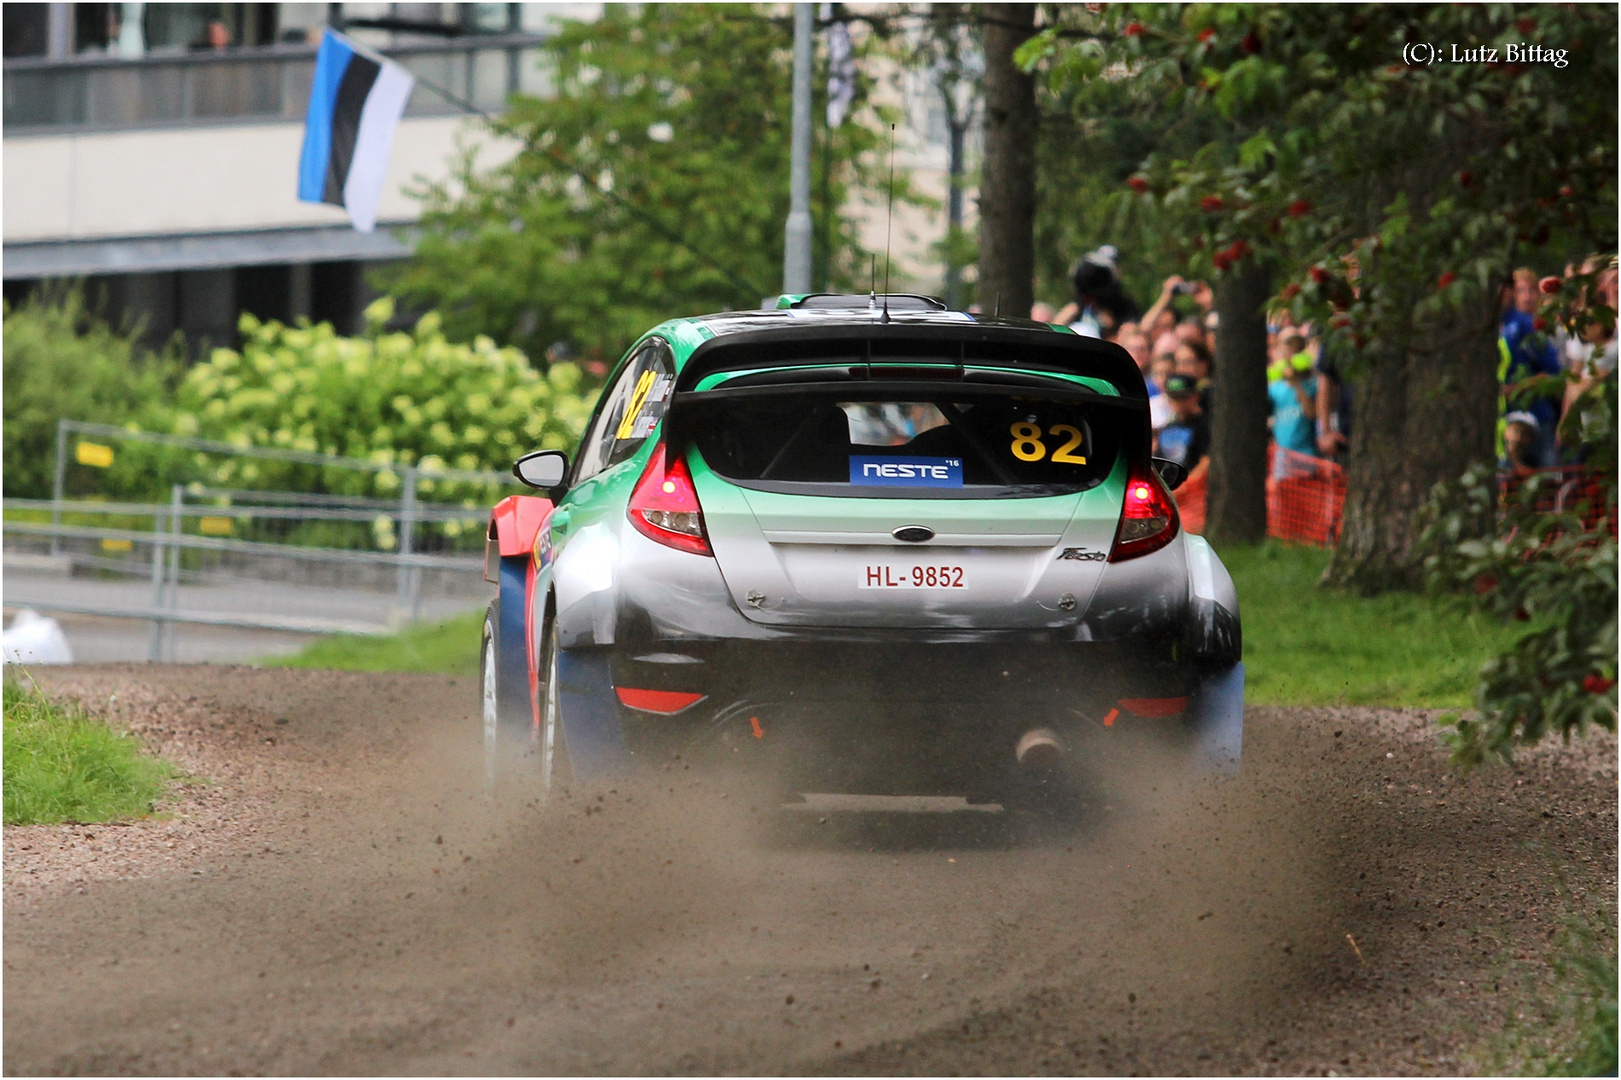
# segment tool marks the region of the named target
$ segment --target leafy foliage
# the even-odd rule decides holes
[[[1124,93],[1168,131],[1180,124],[1193,136],[1150,153],[1126,184],[1143,208],[1186,237],[1180,252],[1192,274],[1228,274],[1267,264],[1280,288],[1271,303],[1333,330],[1357,395],[1345,521],[1330,578],[1371,592],[1408,583],[1416,575],[1409,522],[1424,490],[1489,455],[1497,294],[1517,262],[1553,267],[1615,245],[1616,101],[1610,92],[1617,80],[1617,12],[1597,6],[1488,5],[1193,5],[1074,6],[1021,52],[1025,62],[1043,67],[1055,92],[1073,94],[1076,115],[1100,114]],[[1559,54],[1532,62],[1508,49],[1533,45]],[[1441,42],[1441,63],[1410,46]]]
[[[413,465],[427,473],[442,469],[505,469],[519,453],[535,448],[572,448],[587,417],[590,401],[578,392],[579,371],[573,364],[555,364],[543,378],[516,349],[498,347],[485,336],[463,345],[446,339],[436,312],[423,316],[412,332],[384,332],[393,304],[385,297],[368,308],[366,333],[353,339],[338,336],[329,324],[290,326],[241,317],[242,351],[219,349],[189,372],[178,388],[170,431],[242,445],[281,447],[364,459],[383,465]],[[394,497],[402,480],[397,470],[368,473],[270,461],[233,458],[207,462],[206,482],[220,485]],[[436,482],[426,478],[420,490],[432,493]]]
[[[1569,421],[1588,452],[1580,484],[1561,474],[1535,474],[1498,503],[1497,477],[1489,467],[1474,468],[1456,483],[1439,485],[1426,509],[1420,545],[1431,582],[1441,588],[1472,588],[1488,611],[1534,624],[1513,646],[1483,666],[1477,691],[1478,719],[1456,719],[1451,739],[1457,762],[1474,765],[1490,754],[1507,759],[1515,746],[1534,744],[1547,734],[1578,735],[1590,724],[1614,731],[1616,722],[1617,589],[1616,500],[1616,389],[1613,377],[1592,387],[1574,404]],[[1477,536],[1474,522],[1496,518],[1495,527],[1484,537]]]
[[[1269,259],[1288,269],[1278,300],[1294,303],[1299,314],[1344,327],[1362,343],[1410,336],[1416,323],[1474,297],[1494,298],[1513,261],[1613,249],[1616,163],[1614,95],[1584,90],[1616,83],[1616,14],[1611,8],[1530,6],[1196,5],[1078,7],[1024,50],[1026,62],[1046,64],[1053,92],[1069,95],[1078,114],[1105,115],[1122,98],[1135,103],[1134,116],[1183,129],[1187,136],[1147,155],[1141,165],[1139,199],[1179,225],[1187,240],[1182,254],[1194,270],[1223,273],[1249,258]],[[1499,63],[1404,63],[1404,46],[1424,41],[1496,49]],[[1568,64],[1504,62],[1509,44],[1562,49]],[[1341,256],[1358,255],[1360,290],[1353,293]]]
[[[1548,1075],[1565,1076],[1608,1076],[1617,1073],[1618,1042],[1617,959],[1613,942],[1608,949],[1590,932],[1572,934],[1574,946],[1565,957],[1556,962],[1556,973],[1578,987],[1578,1038],[1570,1053],[1554,1061]]]
[[[6,496],[49,498],[58,419],[62,418],[106,423],[152,422],[160,415],[181,369],[173,353],[157,355],[141,351],[131,336],[116,332],[86,309],[81,292],[73,291],[31,300],[16,309],[4,309],[4,487]]]
[[[4,825],[65,822],[98,822],[147,815],[165,794],[174,769],[166,763],[142,753],[136,740],[77,710],[49,700],[36,689],[25,689],[9,677],[3,687],[4,718],[3,759]]]
[[[538,357],[558,341],[587,358],[612,359],[649,326],[673,316],[755,307],[780,284],[788,194],[791,28],[750,5],[607,5],[595,22],[566,22],[543,48],[557,88],[551,100],[518,97],[493,128],[519,145],[510,161],[486,170],[469,154],[446,182],[423,187],[423,235],[415,257],[391,282],[402,301],[440,309],[449,334],[461,340],[483,332]],[[849,186],[865,176],[862,156],[878,143],[874,131],[848,121],[832,134],[831,206],[842,206]],[[832,269],[833,283],[847,285],[861,262],[850,221],[840,216],[834,247],[845,254]]]

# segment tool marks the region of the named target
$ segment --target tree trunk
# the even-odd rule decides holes
[[[1218,324],[1215,361],[1211,392],[1211,457],[1207,501],[1207,537],[1216,544],[1255,544],[1265,539],[1267,522],[1266,490],[1268,429],[1266,301],[1270,294],[1270,271],[1254,259],[1245,259],[1240,270],[1220,276],[1215,291]]]
[[[1027,318],[1033,302],[1035,187],[1035,151],[1038,119],[1034,77],[1019,70],[1013,58],[1016,49],[1035,34],[1035,4],[986,4],[979,7],[984,43],[984,146],[979,201],[979,303],[984,312]]]
[[[1367,594],[1417,585],[1421,570],[1412,555],[1414,515],[1437,482],[1458,478],[1470,465],[1493,459],[1498,390],[1497,318],[1495,306],[1483,300],[1422,330],[1410,344],[1380,353],[1353,381],[1353,416],[1346,496],[1340,539],[1324,580]]]

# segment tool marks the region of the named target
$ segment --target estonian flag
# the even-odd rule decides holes
[[[300,165],[299,200],[344,206],[358,232],[372,232],[394,134],[415,80],[403,67],[374,54],[328,28],[318,50]]]

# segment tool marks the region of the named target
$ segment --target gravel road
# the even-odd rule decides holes
[[[1535,1028],[1566,919],[1615,926],[1617,742],[1604,734],[1461,778],[1448,772],[1428,715],[1414,711],[1252,708],[1243,777],[1199,787],[1172,780],[1148,750],[1124,758],[1083,823],[1065,832],[1032,831],[998,813],[947,802],[880,804],[825,799],[770,814],[725,779],[676,768],[635,789],[574,790],[558,809],[480,796],[475,687],[471,679],[192,666],[113,665],[49,670],[40,682],[135,730],[194,776],[165,818],[131,825],[6,828],[4,835],[5,1073],[728,1073],[1451,1074],[1491,1069],[1508,1027]]]

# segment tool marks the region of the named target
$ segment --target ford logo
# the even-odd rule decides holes
[[[918,525],[910,525],[896,528],[891,535],[898,541],[913,543],[921,543],[932,539],[936,535],[932,529]]]

